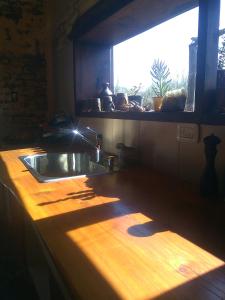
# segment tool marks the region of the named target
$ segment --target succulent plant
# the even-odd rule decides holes
[[[152,80],[152,89],[155,96],[161,96],[163,97],[170,88],[171,79],[169,79],[170,73],[170,71],[167,65],[164,61],[157,59],[158,60],[154,60],[154,61],[151,68],[150,73],[153,79]]]

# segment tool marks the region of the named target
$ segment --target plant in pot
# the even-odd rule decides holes
[[[156,95],[151,98],[153,98],[153,102],[154,110],[156,111],[160,111],[162,104],[163,97],[164,97],[167,91],[169,91],[170,87],[171,79],[169,79],[170,75],[170,71],[167,65],[164,61],[157,59],[156,61],[155,59],[151,67],[150,73],[152,77],[152,89],[154,95]]]
[[[138,94],[142,88],[142,83],[138,83],[140,84],[136,86],[136,85],[131,88],[128,92],[128,98],[130,107],[130,111],[137,112],[142,112],[144,111],[143,104],[143,98],[141,94]]]
[[[128,89],[128,97],[129,101],[133,101],[137,103],[141,106],[142,106],[142,96],[137,94],[139,93],[139,92],[142,88],[142,83],[138,83],[140,84],[136,86],[137,85],[133,86],[129,91]]]

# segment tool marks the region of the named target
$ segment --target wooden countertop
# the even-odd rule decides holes
[[[17,196],[33,221],[50,252],[57,266],[70,288],[78,293],[82,299],[220,299],[225,299],[224,238],[224,225],[221,205],[215,205],[204,203],[188,185],[177,183],[174,179],[158,174],[147,169],[138,169],[123,171],[118,173],[49,183],[39,183],[27,170],[18,157],[36,152],[36,148],[0,152],[1,181],[5,183]]]

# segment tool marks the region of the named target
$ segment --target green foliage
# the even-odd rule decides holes
[[[120,85],[119,81],[116,82],[115,89],[115,94],[118,93],[126,93],[129,95],[134,95],[138,93],[139,95],[143,97],[143,105],[145,106],[149,105],[148,106],[152,104],[152,97],[156,95],[160,95],[161,94],[160,93],[157,94],[154,89],[155,88],[154,83],[155,80],[156,82],[156,78],[155,77],[153,83],[144,89],[141,83],[130,88],[131,87],[125,87]],[[162,82],[163,90],[162,95],[168,91],[171,90],[179,89],[183,88],[187,91],[188,79],[186,75],[177,76],[173,79],[169,79],[167,78],[171,75],[167,66],[164,62],[161,62],[161,66],[163,66],[163,70],[162,71],[164,70],[163,75],[159,77],[162,79],[163,83]],[[166,82],[166,87],[165,85]]]
[[[127,93],[129,96],[132,95],[137,95],[139,91],[140,91],[142,87],[142,83],[138,83],[140,84],[137,86],[135,85],[127,91]]]
[[[172,79],[170,85],[170,89],[173,90],[178,89],[182,89],[182,88],[186,90],[188,89],[188,77],[185,75],[181,75],[183,76],[177,76],[177,78],[176,79]]]
[[[115,89],[114,90],[115,94],[120,93],[127,93],[128,96],[133,95],[137,95],[139,93],[140,95],[142,87],[142,83],[139,83],[139,85],[135,85],[129,88],[121,86],[120,85],[118,80],[115,86]]]
[[[150,73],[153,79],[152,80],[153,82],[152,89],[155,96],[164,96],[166,93],[170,88],[171,79],[169,79],[170,73],[169,69],[165,62],[161,60],[158,59],[153,62]]]
[[[218,60],[218,69],[221,70],[225,69],[225,35],[224,33],[221,37],[222,40],[221,47],[219,47],[218,52],[219,55]]]
[[[141,94],[141,95],[143,98],[143,104],[144,106],[150,104],[152,101],[152,86],[150,86],[146,88]]]

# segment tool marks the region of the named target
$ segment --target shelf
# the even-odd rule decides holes
[[[76,115],[80,117],[101,118],[119,119],[134,120],[154,121],[173,122],[178,122],[197,123],[198,121],[198,117],[196,113],[192,112],[124,112],[120,111],[122,112],[83,112]]]

